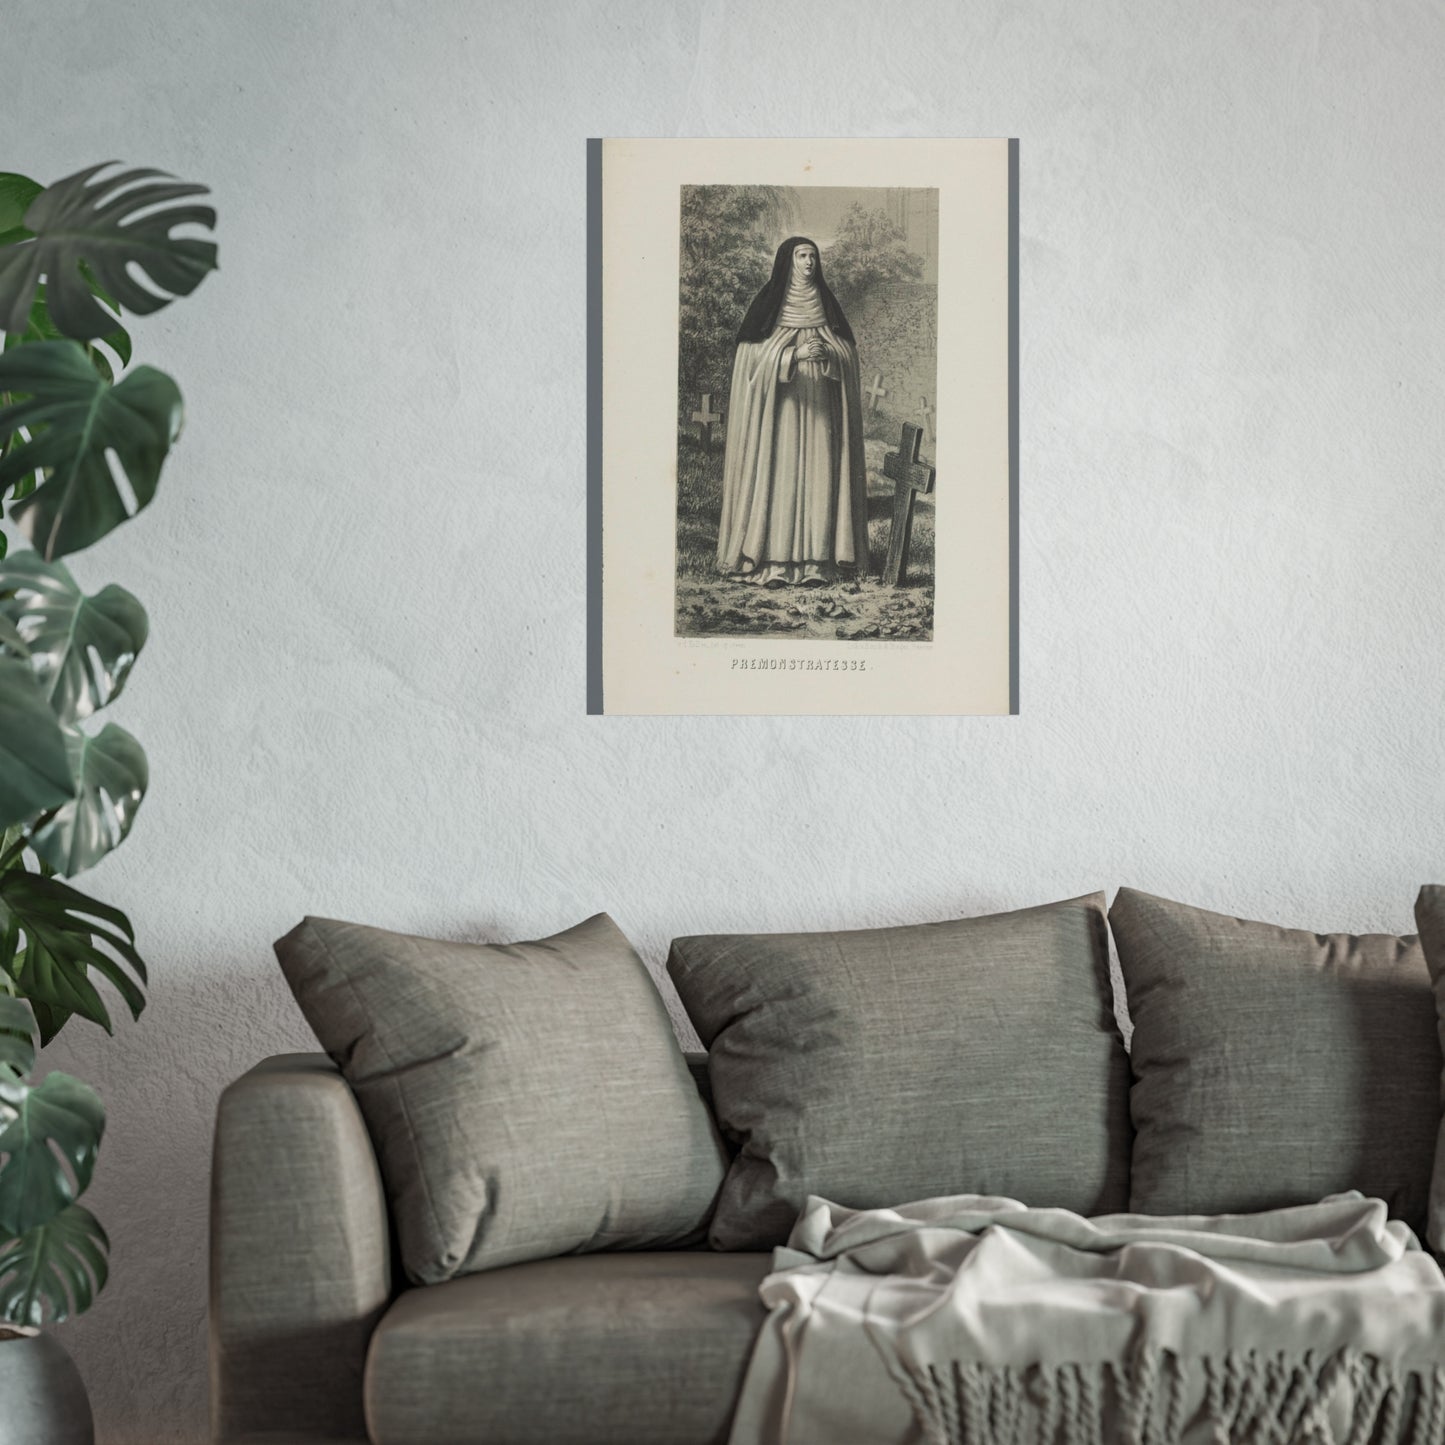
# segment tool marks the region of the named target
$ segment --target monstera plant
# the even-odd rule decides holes
[[[94,865],[128,836],[149,783],[145,752],[129,731],[98,716],[120,697],[148,634],[147,614],[137,598],[117,584],[85,593],[62,560],[100,541],[150,503],[182,419],[182,396],[173,380],[149,365],[134,365],[127,316],[146,316],[194,290],[217,263],[214,243],[196,236],[214,227],[214,211],[193,199],[206,191],[153,170],[117,170],[111,162],[44,187],[20,175],[0,172],[0,574],[0,1339],[85,1310],[106,1279],[108,1243],[98,1221],[76,1201],[89,1183],[105,1122],[100,1100],[88,1086],[56,1070],[36,1079],[36,1052],[75,1017],[111,1030],[110,994],[136,1017],[143,1007],[146,970],[126,914],[65,882]]]

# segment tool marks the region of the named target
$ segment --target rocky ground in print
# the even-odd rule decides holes
[[[721,503],[722,449],[705,449],[694,435],[683,433],[679,445],[678,576],[676,590],[676,635],[681,636],[765,635],[776,638],[897,641],[927,641],[932,639],[934,588],[934,498],[920,498],[915,510],[907,576],[904,585],[889,588],[878,581],[887,550],[893,501],[893,483],[881,473],[885,452],[898,448],[898,437],[869,436],[866,442],[870,555],[867,575],[859,580],[818,587],[765,588],[721,578],[715,571],[717,524]]]

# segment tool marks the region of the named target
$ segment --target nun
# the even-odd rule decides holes
[[[811,239],[795,236],[783,241],[776,254],[771,277],[755,298],[738,332],[730,395],[716,567],[727,577],[759,586],[819,586],[859,575],[867,566],[866,483],[857,349],[851,328],[824,278],[820,250]]]

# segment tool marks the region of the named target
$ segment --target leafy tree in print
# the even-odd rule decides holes
[[[867,210],[855,202],[845,213],[834,241],[823,253],[824,272],[829,285],[846,313],[851,314],[875,289],[894,283],[920,280],[923,268],[922,259],[907,248],[905,233],[895,225],[882,210]]]
[[[679,413],[684,424],[700,393],[710,392],[716,401],[725,401],[729,388],[736,332],[749,305],[770,272],[776,243],[769,238],[785,226],[793,208],[788,188],[765,186],[686,186],[682,189],[679,332]]]

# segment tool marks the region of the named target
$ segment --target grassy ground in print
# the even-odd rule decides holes
[[[865,439],[869,551],[867,575],[856,581],[810,588],[764,588],[719,577],[715,565],[724,455],[720,441],[705,449],[694,432],[680,432],[678,454],[676,634],[680,636],[759,635],[805,639],[932,640],[935,538],[933,497],[921,498],[915,508],[908,572],[904,586],[887,588],[878,581],[886,557],[893,501],[893,484],[881,472],[885,453],[898,447],[898,424],[870,415]]]

